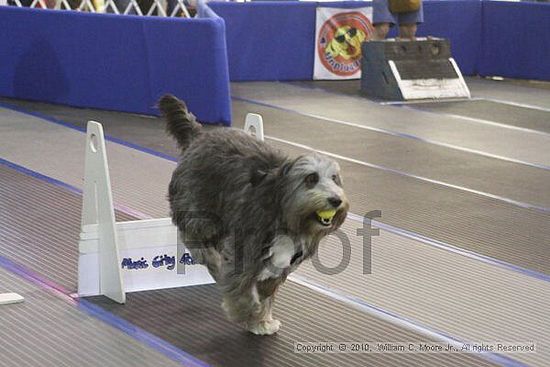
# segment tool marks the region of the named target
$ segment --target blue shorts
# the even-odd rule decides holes
[[[373,24],[375,25],[379,23],[390,23],[392,26],[396,24],[418,24],[423,22],[423,13],[422,2],[419,10],[411,12],[403,13],[391,13],[389,9],[388,0],[373,0]]]

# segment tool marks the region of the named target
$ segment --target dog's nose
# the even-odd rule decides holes
[[[338,197],[330,197],[329,199],[328,197],[328,201],[334,208],[338,208],[342,202],[342,200]]]

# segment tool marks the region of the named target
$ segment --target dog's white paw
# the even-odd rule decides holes
[[[249,331],[257,335],[271,335],[277,332],[281,326],[281,322],[278,320],[270,320],[268,321],[262,321],[248,325],[248,331]]]

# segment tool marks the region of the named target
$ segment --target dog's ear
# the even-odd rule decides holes
[[[279,178],[286,176],[290,171],[294,165],[301,157],[300,156],[292,160],[286,160],[280,167],[269,170],[264,169],[260,168],[256,169],[253,169],[251,173],[250,182],[253,187],[257,186],[262,183],[269,181],[270,182],[275,182]]]
[[[252,171],[250,180],[252,187],[256,186],[266,179],[267,175],[268,177],[269,172],[266,171],[261,169],[257,169]]]
[[[302,158],[302,156],[300,156],[292,160],[288,160],[280,167],[279,174],[281,176],[286,176],[290,171],[294,165],[298,160]]]

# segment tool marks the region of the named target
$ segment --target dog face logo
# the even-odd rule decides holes
[[[356,73],[360,70],[361,49],[361,43],[366,40],[370,39],[374,31],[374,29],[369,19],[365,15],[360,12],[346,12],[337,14],[326,21],[322,26],[319,32],[319,42],[317,49],[321,62],[328,71],[340,76],[350,76]]]
[[[325,52],[330,54],[335,60],[339,57],[345,60],[356,59],[361,56],[361,44],[366,38],[366,34],[361,30],[347,25],[342,27],[337,28],[334,34],[334,38],[329,43]]]

